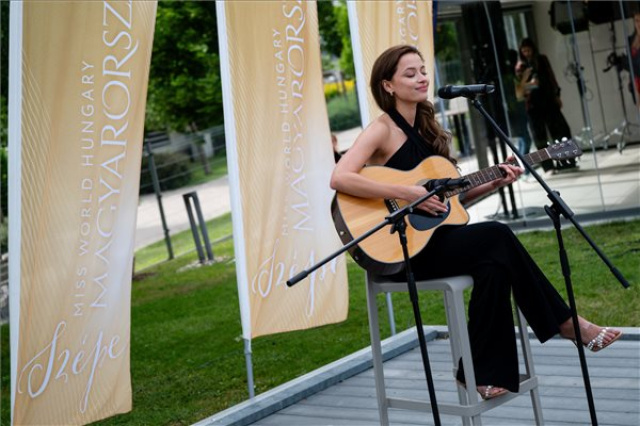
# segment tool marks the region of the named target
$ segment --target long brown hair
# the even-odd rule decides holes
[[[538,65],[539,52],[536,45],[531,38],[523,38],[520,44],[519,49],[519,55],[521,60],[527,64],[537,69],[539,64]],[[522,48],[527,47],[532,49],[532,54],[531,63],[522,53]]]
[[[398,63],[404,55],[413,53],[419,55],[424,62],[424,58],[417,48],[409,45],[398,45],[385,50],[376,60],[372,68],[370,83],[372,94],[378,106],[387,113],[396,107],[394,97],[387,92],[383,87],[383,81],[390,81],[397,70]],[[451,134],[443,129],[435,119],[435,110],[433,104],[426,99],[417,105],[416,119],[418,123],[419,132],[436,155],[443,156],[456,164],[456,160],[450,155],[450,146]]]

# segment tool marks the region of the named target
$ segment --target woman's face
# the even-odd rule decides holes
[[[533,50],[531,47],[527,46],[523,46],[520,50],[522,55],[527,61],[531,61],[533,54]]]
[[[413,102],[421,102],[427,99],[427,94],[429,85],[429,81],[424,63],[418,54],[410,53],[401,57],[398,63],[396,71],[390,81],[388,80],[383,81],[384,88],[389,92],[398,100]]]
[[[635,29],[638,34],[640,34],[640,13],[636,13],[635,15],[634,13],[634,23]]]

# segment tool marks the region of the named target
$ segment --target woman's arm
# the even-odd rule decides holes
[[[391,137],[391,130],[387,124],[378,119],[365,129],[358,137],[352,146],[337,164],[331,177],[331,188],[340,192],[363,198],[399,199],[411,202],[425,195],[427,191],[424,187],[416,185],[403,185],[379,182],[366,178],[359,173],[366,163],[379,163],[373,160],[386,159],[385,150],[385,144],[389,144]],[[418,207],[433,214],[447,211],[447,206],[432,196]]]
[[[515,89],[516,99],[519,101],[523,101],[528,93],[532,89],[528,86],[532,85],[529,81],[532,71],[532,67],[522,69],[524,70],[516,73],[515,84]],[[520,63],[519,62],[520,68],[524,68],[524,64]]]
[[[500,179],[495,180],[476,187],[466,192],[462,200],[463,204],[467,204],[475,199],[492,192],[513,182],[523,173],[523,169],[517,166],[513,166],[509,164],[500,164],[499,166],[506,174]],[[513,161],[515,157],[511,156],[506,161]]]
[[[384,141],[389,140],[390,135],[389,128],[377,119],[359,135],[353,145],[336,165],[331,178],[331,187],[337,191],[364,198],[402,198],[403,186],[382,183],[363,177],[359,173],[366,164],[371,163],[373,158],[382,155]]]

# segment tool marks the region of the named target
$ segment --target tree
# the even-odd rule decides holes
[[[345,1],[341,0],[334,8],[334,12],[336,16],[337,25],[337,29],[341,39],[342,45],[342,49],[340,57],[340,67],[347,78],[353,78],[355,75],[355,71],[353,59],[353,54],[351,42],[351,38],[349,24],[348,13]]]
[[[438,46],[437,53],[438,60],[445,62],[459,59],[460,55],[460,50],[457,39],[456,34],[455,22],[451,20],[440,22],[436,25],[435,38],[434,42]]]
[[[347,78],[353,78],[355,74],[353,62],[353,56],[347,8],[345,0],[334,1],[322,0],[317,2],[320,40],[323,53],[323,69],[332,68],[330,61],[325,55],[339,58],[338,66]]]
[[[222,98],[215,2],[205,1],[164,1],[158,3],[157,15],[149,81],[146,122],[147,130],[161,130],[194,131],[223,123]]]
[[[334,57],[340,57],[343,46],[343,42],[337,27],[337,18],[334,9],[333,1],[321,0],[317,2],[318,18],[320,38],[322,51]]]

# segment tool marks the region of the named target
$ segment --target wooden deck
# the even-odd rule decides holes
[[[370,350],[364,350],[347,358],[202,421],[197,425],[376,425],[379,421],[373,374],[370,364]],[[587,361],[598,423],[602,425],[640,425],[640,337],[638,329],[625,329],[625,338],[598,354],[587,352]],[[540,391],[545,425],[589,425],[591,421],[577,350],[569,341],[554,338],[542,346],[536,339],[531,339],[536,371],[540,381]],[[384,365],[387,395],[428,401],[427,387],[414,329],[388,340],[383,346],[388,358]],[[442,338],[444,329],[428,329],[428,349],[438,402],[458,401],[453,378],[449,342]],[[529,396],[520,396],[484,414],[482,418],[485,425],[535,425]],[[391,409],[390,419],[391,425],[433,425],[433,414]],[[459,417],[441,415],[442,425],[462,425]]]

